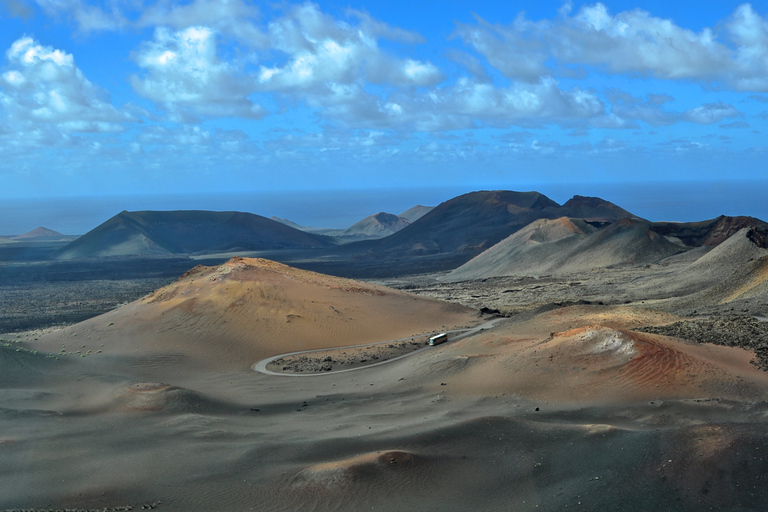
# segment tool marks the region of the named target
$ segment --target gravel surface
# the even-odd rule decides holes
[[[740,347],[755,351],[754,365],[768,372],[768,322],[763,322],[753,317],[741,316],[728,316],[720,318],[706,318],[677,322],[664,326],[639,328],[638,331],[669,336],[701,343],[710,343],[719,345]]]

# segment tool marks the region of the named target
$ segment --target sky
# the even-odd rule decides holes
[[[689,2],[651,1],[442,1],[250,2],[243,0],[109,0],[0,0],[0,198],[176,193],[181,194],[428,187],[528,189],[531,184],[764,181],[768,150],[768,1],[745,3],[725,0]]]

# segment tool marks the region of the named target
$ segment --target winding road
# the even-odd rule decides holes
[[[254,371],[273,376],[292,377],[314,377],[361,370],[389,363],[412,355],[431,348],[428,344],[423,348],[386,360],[359,367],[325,372],[319,373],[293,374],[274,372],[267,369],[267,365],[277,359],[284,357],[313,353],[373,346],[411,340],[417,338],[423,337],[424,334],[404,338],[373,343],[300,351],[287,353],[273,356],[260,361],[253,366]],[[492,329],[496,323],[506,318],[494,318],[476,326],[468,329],[459,329],[444,332],[455,335],[448,339],[450,340],[440,345],[450,344],[450,343],[473,335],[481,331]]]

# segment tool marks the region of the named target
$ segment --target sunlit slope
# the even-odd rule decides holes
[[[521,229],[474,258],[449,274],[445,280],[457,281],[507,275],[539,275],[547,272],[553,263],[553,257],[570,248],[580,239],[598,229],[582,220],[563,218],[557,219],[539,219]]]
[[[758,228],[742,228],[718,245],[683,267],[666,273],[638,281],[634,286],[637,295],[658,300],[657,304],[667,307],[701,309],[709,305],[726,303],[738,300],[768,300],[768,287],[766,283],[768,252],[768,231]]]
[[[446,279],[455,281],[508,275],[534,276],[577,272],[619,265],[640,265],[654,262],[683,251],[684,247],[668,240],[651,229],[648,222],[636,219],[622,219],[600,230],[583,220],[562,218],[554,221],[544,220],[536,221],[487,250],[449,274]]]
[[[47,337],[45,342],[75,341],[87,345],[79,350],[102,350],[103,354],[137,355],[145,358],[148,364],[186,360],[208,367],[247,368],[264,357],[295,351],[345,346],[400,338],[473,324],[478,321],[476,312],[467,308],[417,296],[383,287],[296,269],[269,260],[235,258],[218,267],[196,267],[175,282],[142,299],[106,314],[68,328],[64,332]]]
[[[61,259],[113,256],[179,254],[240,250],[264,250],[324,247],[334,245],[329,238],[300,231],[275,221],[254,214],[237,212],[185,211],[151,211],[129,212],[123,211],[63,248],[57,256]]]

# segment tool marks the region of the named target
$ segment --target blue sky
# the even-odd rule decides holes
[[[764,180],[768,126],[768,2],[697,1],[516,2],[460,1],[263,2],[200,0],[185,2],[146,0],[0,0],[0,197],[11,198],[102,194],[207,193],[304,189],[391,188],[435,186],[526,189],[529,184]]]

